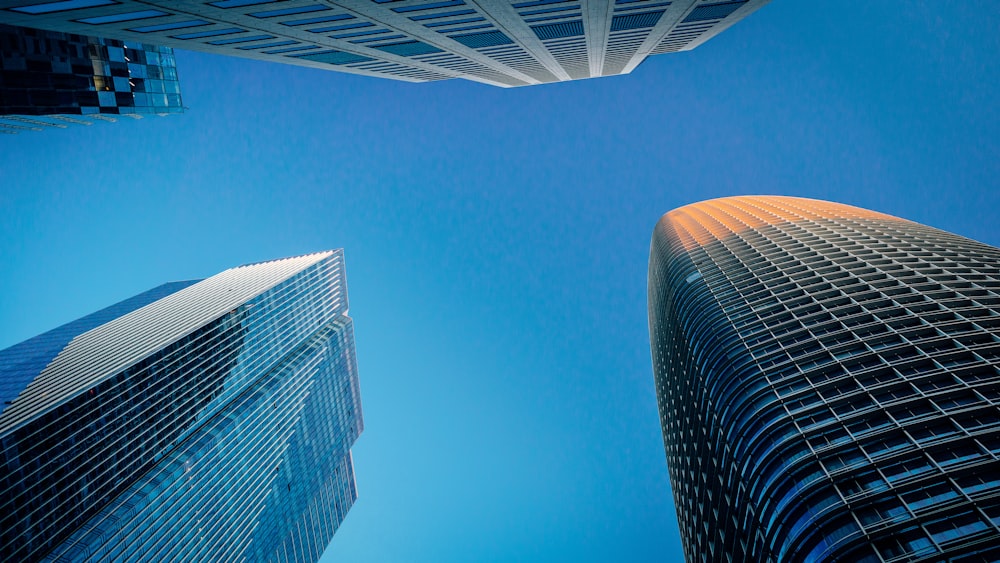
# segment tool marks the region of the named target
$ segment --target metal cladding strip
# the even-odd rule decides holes
[[[329,251],[302,256],[232,268],[80,335],[73,339],[0,416],[0,435],[6,434],[100,382],[129,365],[166,346],[194,330],[218,318],[304,269],[335,254]]]
[[[610,27],[612,22],[612,14],[615,6],[614,2],[602,2],[595,0],[581,0],[582,12],[587,43],[587,50],[589,62],[589,77],[601,77],[608,47]]]

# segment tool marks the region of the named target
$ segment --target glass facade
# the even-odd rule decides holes
[[[167,283],[111,306],[24,341],[0,352],[0,399],[3,403],[0,412],[43,370],[72,339],[81,334],[193,284],[200,280]]]
[[[149,114],[178,113],[184,111],[172,49],[143,43],[0,25],[0,132],[12,133],[48,127],[65,127],[71,123],[88,124],[94,119],[113,121],[120,115],[139,117]]]
[[[133,307],[109,307],[121,315],[74,336],[17,396],[0,416],[0,491],[0,556],[5,560],[93,561],[134,560],[215,561],[219,560],[316,561],[357,497],[350,448],[362,429],[352,323],[348,314],[342,252],[335,251],[235,268],[197,283],[172,284],[158,300],[132,298]],[[52,385],[70,388],[84,387],[53,399]],[[205,308],[214,304],[222,311],[205,315]]]
[[[843,205],[788,197],[734,197],[693,204],[667,213],[656,226],[652,241],[649,272],[649,320],[655,381],[668,467],[687,561],[1000,561],[1000,249],[906,220]]]
[[[694,49],[765,4],[768,0],[531,0],[510,2],[401,0],[288,2],[194,0],[182,3],[159,0],[72,1],[0,0],[0,23],[134,41],[413,82],[425,82],[459,78],[502,87],[512,87],[630,73],[650,55]]]

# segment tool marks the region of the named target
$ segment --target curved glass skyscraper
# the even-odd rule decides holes
[[[0,352],[0,561],[316,561],[357,497],[350,448],[362,429],[352,324],[348,309],[342,250],[240,266],[203,280],[168,283]]]
[[[787,197],[733,197],[688,205],[666,214],[654,228],[649,269],[649,320],[655,381],[669,471],[686,556],[689,561],[1000,561],[1000,249],[905,220],[844,205]]]

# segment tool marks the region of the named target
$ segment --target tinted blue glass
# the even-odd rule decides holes
[[[321,554],[357,496],[350,450],[362,427],[352,322],[346,315],[348,305],[341,253],[336,251],[210,321],[190,330],[160,349],[101,380],[91,388],[0,435],[0,559],[9,560],[109,561],[113,560],[186,561],[247,560],[314,561]],[[109,341],[107,351],[94,347],[93,354],[111,353],[116,344]],[[191,291],[212,287],[211,280]]]
[[[200,280],[191,280],[167,283],[44,333],[0,351],[0,399],[6,407],[28,383],[37,376],[74,337],[191,285]]]
[[[170,48],[140,43],[19,27],[0,25],[0,105],[0,129],[25,129],[27,125],[65,127],[67,123],[91,123],[73,116],[100,114],[150,114],[179,113],[183,111],[174,59]],[[84,21],[95,24],[161,16],[166,12],[149,10],[108,16],[96,16]],[[158,26],[140,27],[140,31],[173,28],[175,23]],[[182,27],[198,23],[190,22]]]

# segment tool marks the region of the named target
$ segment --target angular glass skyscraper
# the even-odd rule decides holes
[[[686,556],[689,561],[863,561],[1000,561],[1000,249],[913,222],[844,205],[787,197],[734,197],[693,204],[667,213],[654,228],[649,269],[649,322],[655,381],[670,477]]]
[[[350,448],[363,428],[342,250],[240,266],[203,280],[165,284],[0,352],[0,448],[0,559],[7,561],[316,561],[357,497]]]
[[[423,82],[459,78],[504,87],[520,86],[629,73],[650,55],[694,49],[762,6],[768,0],[448,0],[440,1],[418,0],[198,0],[181,2],[162,0],[0,0],[0,23],[127,40],[413,82]]]
[[[123,41],[4,25],[0,25],[0,133],[15,133],[25,130],[37,130],[47,127],[65,127],[70,124],[90,125],[94,120],[115,121],[120,115],[136,118],[152,114],[161,115],[183,112],[179,85],[172,49],[133,41]]]

